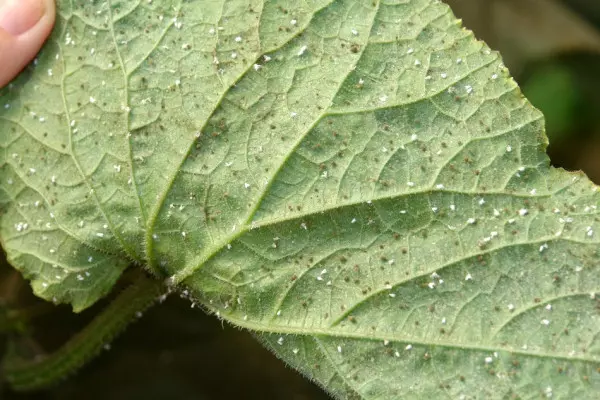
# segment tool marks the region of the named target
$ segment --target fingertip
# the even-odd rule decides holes
[[[49,35],[55,22],[55,0],[7,0],[0,9],[0,87],[4,86],[18,74],[36,55]]]

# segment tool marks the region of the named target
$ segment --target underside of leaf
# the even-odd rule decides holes
[[[523,97],[498,56],[461,27],[446,6],[435,0],[377,1],[113,1],[101,2],[59,2],[60,15],[53,37],[30,68],[0,94],[2,241],[12,264],[30,278],[38,296],[84,309],[106,294],[127,265],[138,264],[171,284],[186,287],[206,307],[232,323],[256,331],[273,352],[341,398],[379,399],[398,398],[593,398],[600,389],[600,347],[598,315],[598,192],[585,176],[551,169],[546,156],[542,116]]]

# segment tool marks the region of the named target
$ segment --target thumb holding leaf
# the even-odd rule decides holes
[[[0,87],[5,85],[16,76],[37,53],[52,29],[55,19],[55,7],[54,0],[0,0]]]

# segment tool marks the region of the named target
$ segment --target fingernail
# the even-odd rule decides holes
[[[13,36],[17,36],[26,32],[34,26],[41,18],[45,12],[44,0],[0,0],[0,27]]]

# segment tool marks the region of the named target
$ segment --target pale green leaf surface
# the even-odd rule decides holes
[[[434,0],[294,2],[153,1],[59,2],[60,16],[56,32],[35,63],[12,85],[0,92],[1,169],[2,240],[12,264],[30,278],[37,295],[83,309],[106,293],[127,265],[134,262],[190,291],[199,302],[231,323],[257,331],[266,345],[291,364],[341,398],[385,399],[390,398],[593,398],[600,390],[600,325],[598,321],[598,192],[587,178],[548,167],[542,117],[523,98],[496,54],[461,28],[446,6]]]

